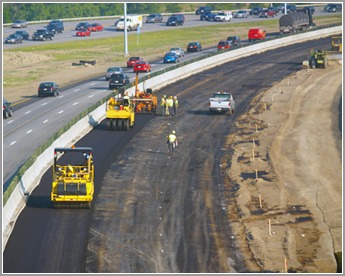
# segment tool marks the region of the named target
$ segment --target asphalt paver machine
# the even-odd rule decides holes
[[[131,98],[133,102],[135,105],[135,112],[138,113],[152,113],[156,114],[157,104],[157,98],[153,92],[152,94],[152,90],[151,88],[147,88],[145,92],[145,87],[144,87],[143,91],[139,91],[138,86],[138,73],[136,73],[135,86],[135,96]],[[145,86],[145,81],[144,84]]]

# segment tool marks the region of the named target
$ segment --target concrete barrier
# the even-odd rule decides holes
[[[3,250],[4,250],[17,218],[21,211],[25,206],[27,197],[39,183],[42,176],[49,168],[52,164],[53,160],[53,151],[55,147],[67,147],[72,145],[82,137],[92,130],[92,127],[96,125],[105,118],[106,114],[105,104],[102,105],[77,122],[73,127],[63,134],[48,148],[40,155],[34,163],[24,174],[14,190],[3,208]],[[255,44],[206,58],[146,80],[145,85],[146,88],[151,88],[156,91],[179,80],[231,61],[270,50],[294,44],[342,33],[342,26],[338,26],[330,28],[299,34]],[[135,94],[135,87],[132,87],[126,91],[132,96]],[[139,88],[142,92],[144,83],[140,83]]]

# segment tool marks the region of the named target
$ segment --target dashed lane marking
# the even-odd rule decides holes
[[[81,89],[78,89],[74,90],[74,92],[76,92],[80,90]]]
[[[44,121],[42,122],[45,123],[49,121],[48,119]]]
[[[31,130],[30,130],[26,132],[27,134],[33,131]]]
[[[91,95],[87,98],[90,98],[94,96],[95,95]]]
[[[9,124],[13,122],[13,120],[12,120],[7,123],[8,124]]]
[[[42,106],[46,105],[47,103],[48,102],[44,103],[43,102]]]
[[[28,111],[24,114],[28,114],[32,111]]]
[[[73,106],[78,104],[78,102],[77,102],[73,104]]]
[[[64,110],[62,110],[57,114],[60,114],[64,112]]]
[[[10,144],[11,146],[16,143],[16,141],[14,141]]]

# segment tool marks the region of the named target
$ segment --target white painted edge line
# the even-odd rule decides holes
[[[73,106],[78,104],[78,102],[75,102],[73,105]]]
[[[24,114],[28,114],[32,111],[28,111]]]
[[[16,143],[16,141],[14,141],[10,144],[11,146]]]
[[[60,114],[64,112],[64,110],[61,110],[61,111],[57,113]]]
[[[30,130],[26,132],[27,134],[33,131],[31,130],[33,129]]]
[[[45,123],[49,121],[48,119],[44,121],[42,122]]]

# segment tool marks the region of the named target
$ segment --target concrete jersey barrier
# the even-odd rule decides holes
[[[5,249],[7,241],[11,233],[17,218],[21,211],[25,206],[27,198],[32,191],[39,183],[42,176],[49,168],[53,161],[53,151],[55,147],[69,147],[89,132],[96,125],[106,117],[106,113],[105,102],[86,116],[82,118],[71,128],[64,133],[57,139],[39,156],[33,164],[23,175],[20,180],[16,185],[3,208],[3,250]],[[145,86],[157,90],[182,79],[228,62],[255,54],[294,44],[342,33],[342,26],[338,26],[294,35],[250,45],[246,47],[240,48],[203,59],[176,69],[164,73],[158,76],[150,78],[145,81]],[[133,97],[136,91],[134,86],[126,90]],[[143,90],[143,83],[139,83],[139,89]]]

